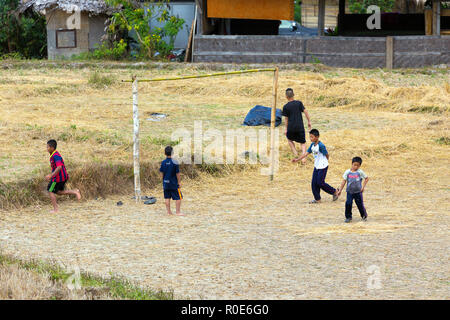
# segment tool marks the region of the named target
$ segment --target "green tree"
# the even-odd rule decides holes
[[[11,53],[17,53],[26,58],[41,58],[45,57],[47,53],[46,24],[45,17],[31,10],[17,17],[14,13],[18,6],[20,0],[0,0],[0,54]]]
[[[2,53],[12,53],[17,45],[17,36],[18,24],[14,16],[10,14],[11,11],[17,8],[17,0],[0,0],[0,42]]]
[[[367,13],[367,8],[371,5],[375,5],[379,7],[381,12],[392,12],[393,9],[395,4],[395,0],[350,0],[349,3],[349,10],[353,13],[363,14]]]
[[[167,0],[154,2],[145,10],[140,3],[132,0],[105,0],[108,4],[120,9],[112,15],[108,29],[109,39],[113,39],[111,42],[112,47],[117,46],[117,41],[123,40],[129,44],[131,40],[128,34],[138,42],[140,46],[140,56],[146,58],[153,58],[157,51],[164,57],[168,55],[173,49],[174,42],[176,36],[183,26],[184,20],[170,14]],[[150,21],[155,18],[161,23],[162,27],[150,28]],[[168,37],[168,43],[163,39]]]

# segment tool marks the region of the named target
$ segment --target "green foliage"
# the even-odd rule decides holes
[[[41,58],[46,57],[47,52],[46,25],[45,17],[30,10],[18,17],[12,12],[17,9],[20,0],[0,0],[0,55],[7,54],[16,53],[20,54],[20,57],[29,58]]]
[[[112,15],[108,29],[108,37],[110,40],[103,44],[110,48],[116,48],[116,53],[112,52],[113,56],[120,56],[124,47],[116,42],[120,39],[130,48],[133,41],[139,43],[139,50],[138,57],[150,59],[155,58],[155,53],[159,52],[160,56],[165,57],[173,50],[173,46],[176,36],[184,24],[184,20],[170,14],[167,6],[168,0],[166,0],[154,3],[146,9],[142,8],[140,4],[130,0],[105,0],[108,4],[116,7],[120,6],[122,9]],[[162,24],[162,27],[150,28],[149,22],[156,17],[158,22]],[[169,38],[168,42],[164,41],[165,36]],[[103,50],[100,47],[99,51]]]
[[[120,60],[127,56],[127,44],[124,40],[124,39],[119,40],[121,41],[114,41],[111,47],[107,46],[104,42],[93,52],[93,57],[96,59]]]
[[[435,140],[438,144],[449,145],[450,145],[450,138],[448,137],[441,137]]]
[[[88,81],[89,84],[98,89],[107,87],[113,84],[114,83],[114,79],[108,76],[105,76],[96,71],[95,72],[90,74]]]
[[[0,61],[3,60],[21,60],[25,58],[18,52],[13,52],[11,53],[7,53],[0,55]]]
[[[295,1],[294,8],[294,20],[300,24],[301,24],[301,0],[297,0],[299,1]]]
[[[97,276],[86,272],[80,272],[80,281],[82,288],[101,288],[111,297],[119,299],[142,300],[174,300],[174,295],[172,291],[153,290],[139,285],[123,277],[112,275],[109,278]],[[66,282],[73,273],[62,266],[53,262],[44,262],[37,260],[30,260],[26,261],[17,259],[10,256],[5,255],[0,252],[0,265],[17,265],[22,269],[32,271],[38,274],[48,275],[52,281]]]
[[[444,112],[440,107],[436,106],[415,106],[409,109],[408,108],[408,112],[422,113],[429,113],[440,114]]]
[[[320,64],[321,62],[316,56],[312,55],[311,57],[313,65],[314,64]]]
[[[375,5],[379,7],[380,7],[381,12],[391,12],[393,9],[395,4],[395,0],[349,0],[349,9],[352,13],[363,14],[367,13],[367,8],[371,5]]]
[[[147,139],[150,144],[157,145],[163,147],[168,146],[172,146],[172,147],[177,145],[181,142],[179,140],[175,141],[172,140],[167,138],[163,138],[153,137],[149,136]]]

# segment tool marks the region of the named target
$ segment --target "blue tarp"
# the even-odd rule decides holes
[[[250,126],[256,126],[261,125],[270,126],[271,120],[271,108],[258,105],[251,109],[245,118],[243,125]],[[282,118],[282,113],[281,109],[276,109],[276,121],[275,125],[278,126],[281,124]]]

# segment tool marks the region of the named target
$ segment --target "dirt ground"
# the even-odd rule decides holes
[[[380,74],[371,79],[372,71],[365,73],[366,79],[355,79],[372,88],[367,93],[390,96],[397,109],[391,111],[387,106],[363,107],[353,95],[360,94],[357,82],[348,81],[348,71],[337,70],[335,74],[322,75],[282,72],[281,86],[296,84],[310,93],[302,95],[312,116],[313,127],[318,127],[330,154],[330,165],[327,182],[337,188],[354,155],[363,157],[362,169],[371,177],[364,196],[369,218],[363,223],[354,205],[354,223],[344,224],[345,192],[337,202],[332,202],[329,195],[323,195],[324,202],[316,206],[307,203],[312,198],[310,183],[313,167],[311,159],[305,166],[290,163],[291,157],[281,127],[280,168],[272,183],[255,168],[220,177],[203,174],[197,180],[183,180],[182,189],[185,198],[182,205],[185,217],[166,216],[161,188],[145,190],[144,194],[157,196],[157,203],[150,206],[133,203],[132,193],[85,201],[62,201],[60,214],[50,214],[49,204],[39,204],[21,209],[0,212],[0,247],[3,252],[23,258],[50,259],[100,275],[119,274],[155,289],[173,289],[176,298],[227,299],[449,299],[450,191],[447,112],[407,112],[409,105],[403,101],[416,100],[445,107],[449,97],[420,95],[429,89],[440,93],[448,90],[448,73],[435,78],[431,76],[419,84],[407,74],[394,76]],[[163,111],[170,107],[171,119],[146,130],[145,134],[164,137],[172,124],[179,121],[188,127],[197,116],[222,130],[243,117],[254,99],[241,92],[235,96],[224,96],[224,101],[215,98],[208,113],[187,113],[178,97],[171,107],[169,97],[162,95],[158,103],[143,102],[145,111]],[[10,131],[19,132],[23,123],[11,116],[24,112],[25,123],[38,125],[51,132],[66,132],[68,124],[61,119],[48,127],[43,118],[47,96],[41,99],[34,115],[26,113],[26,98],[15,104],[6,87],[0,92],[12,112],[0,111],[4,142],[14,138]],[[11,157],[3,157],[3,176],[6,181],[14,179],[13,171],[26,172],[48,160],[42,152],[39,139],[32,139],[37,130],[29,129],[34,134],[19,136],[30,145],[27,156],[22,146],[16,155],[3,143],[0,150]],[[130,92],[117,90],[121,98],[116,111],[93,112],[103,131],[132,132],[124,107]],[[89,161],[96,151],[89,147],[92,141],[68,140],[64,152],[75,161]],[[98,143],[98,157],[128,159],[130,150],[120,145]],[[199,93],[188,91],[185,98],[194,101],[194,110],[199,112],[208,100]],[[77,126],[95,130],[88,116],[81,114],[72,120]],[[158,159],[162,146],[144,144],[144,153]],[[70,92],[65,104],[58,102],[64,110],[74,104],[76,93]],[[255,95],[265,97],[270,88],[261,85]],[[351,99],[337,106],[325,105],[337,99]],[[320,99],[327,86],[333,94]],[[9,70],[16,82],[22,77]],[[49,82],[55,81],[55,75],[47,75]],[[100,93],[95,91],[92,99],[99,99]],[[118,200],[125,202],[123,206],[115,205]],[[24,163],[10,161],[15,157]],[[230,109],[221,108],[229,102]],[[257,78],[262,84],[267,78]]]
[[[205,185],[188,185],[184,187],[185,200],[182,207],[187,217],[166,216],[160,189],[151,193],[159,197],[154,206],[135,205],[131,199],[113,198],[80,204],[65,202],[59,215],[48,214],[49,207],[27,209],[2,215],[0,223],[0,239],[2,247],[6,252],[22,256],[56,260],[97,273],[107,275],[111,272],[123,275],[154,288],[173,289],[176,298],[227,299],[387,299],[446,299],[450,298],[448,271],[449,218],[448,193],[412,191],[409,185],[398,185],[390,191],[383,190],[375,178],[368,186],[365,200],[370,220],[362,223],[356,211],[353,224],[343,224],[343,200],[333,203],[327,195],[321,205],[310,205],[306,203],[311,197],[306,178],[299,179],[298,174],[309,176],[310,168],[289,168],[297,174],[282,173],[268,186],[266,176],[245,177],[233,176],[214,181],[205,181]],[[381,289],[368,289],[369,267],[374,265],[380,269]],[[222,185],[239,181],[239,187],[229,192]],[[120,208],[114,205],[119,199],[126,204]],[[336,177],[330,174],[330,182],[336,183]]]

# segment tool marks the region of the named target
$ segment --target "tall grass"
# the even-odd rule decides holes
[[[109,75],[104,75],[97,71],[96,71],[92,73],[91,73],[88,79],[88,84],[98,89],[103,89],[108,87],[112,85],[116,80],[113,76]]]
[[[81,165],[72,165],[69,174],[69,180],[65,188],[78,188],[82,194],[84,199],[94,199],[98,197],[105,197],[109,195],[124,194],[130,194],[134,188],[134,176],[133,165],[128,163],[90,163]],[[20,208],[35,204],[48,202],[48,196],[46,189],[48,183],[44,178],[44,172],[37,172],[35,176],[29,179],[5,183],[0,180],[0,209]],[[236,166],[224,165],[208,164],[195,165],[181,164],[180,169],[184,177],[188,179],[196,179],[202,173],[218,176],[228,174],[237,170],[245,170],[249,165],[240,165]],[[161,178],[159,170],[159,163],[153,162],[148,162],[140,164],[141,187],[144,189],[152,189],[161,183]]]
[[[72,273],[62,266],[54,262],[44,262],[36,260],[20,260],[8,255],[0,254],[0,299],[31,299],[35,300],[42,299],[50,300],[85,299],[91,300],[96,299],[120,299],[143,300],[173,300],[173,291],[152,290],[148,288],[144,288],[122,277],[112,276],[107,278],[98,276],[85,272],[80,272],[80,288],[71,291],[66,284]]]

